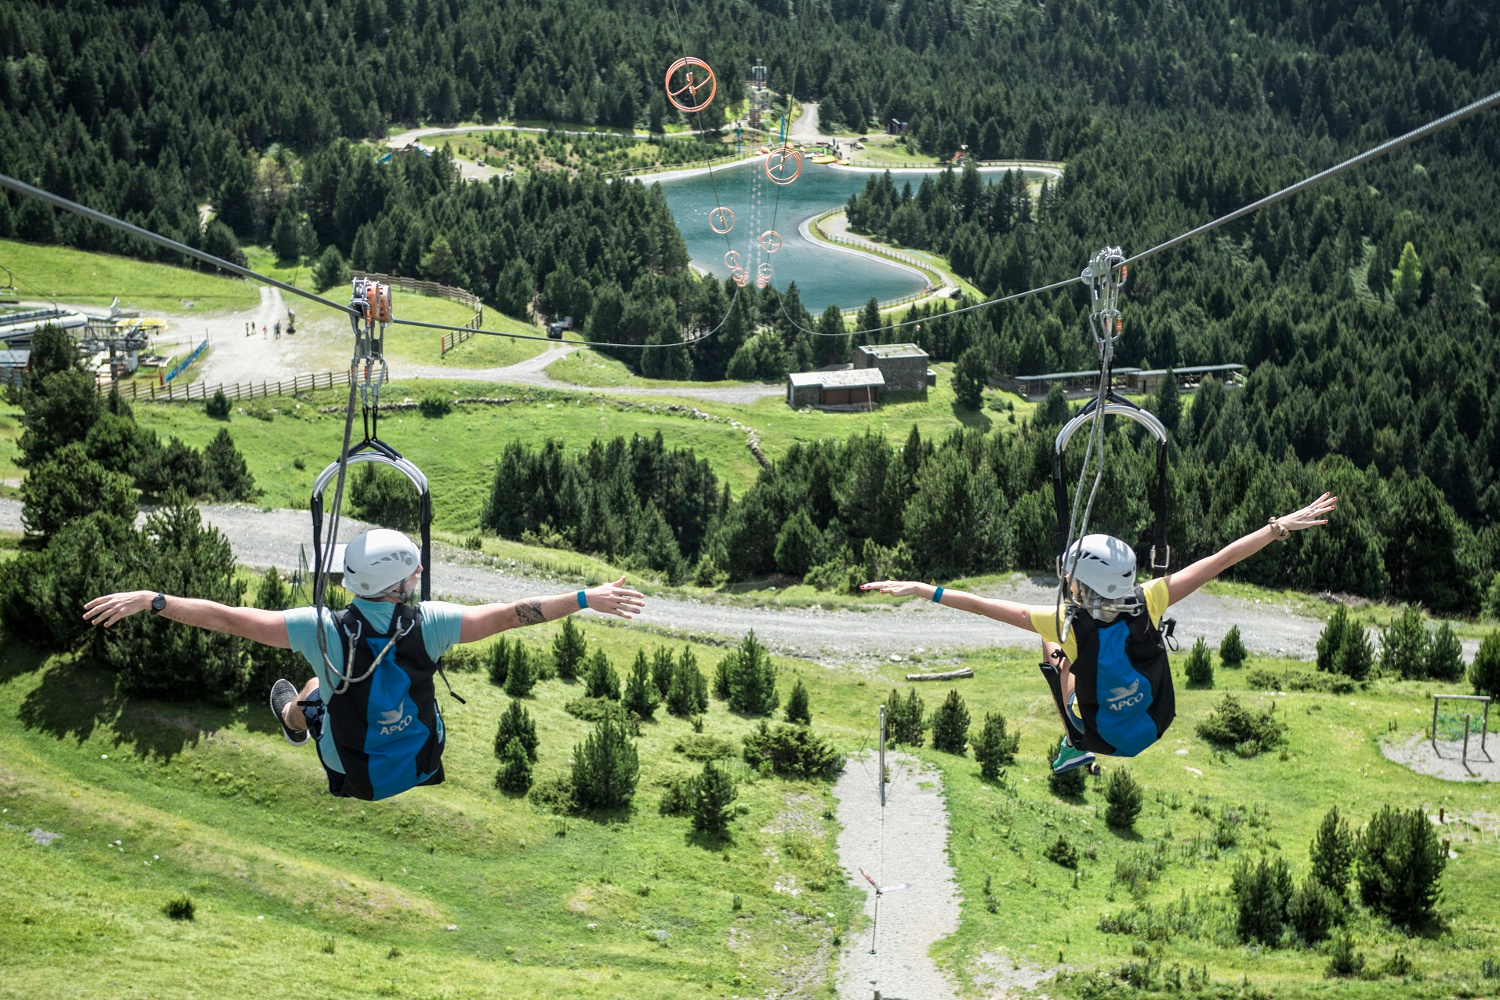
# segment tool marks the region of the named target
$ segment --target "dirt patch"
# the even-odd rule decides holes
[[[1491,743],[1487,750],[1481,747],[1478,737],[1470,737],[1467,764],[1463,759],[1463,741],[1431,741],[1419,735],[1403,743],[1384,743],[1381,749],[1386,758],[1418,773],[1453,781],[1475,781],[1500,782],[1500,747]],[[1492,733],[1488,740],[1493,742],[1496,738]]]
[[[985,953],[977,962],[973,977],[974,982],[987,1000],[1008,1000],[1013,997],[1038,998],[1046,995],[1035,992],[1037,987],[1050,979],[1061,968],[1045,969],[1016,962],[1009,957],[994,953]]]

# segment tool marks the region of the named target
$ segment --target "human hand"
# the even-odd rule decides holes
[[[155,595],[155,591],[143,590],[142,591],[120,592],[101,596],[92,600],[85,605],[84,619],[95,625],[111,626],[119,621],[150,608]]]
[[[882,593],[900,597],[907,596],[930,596],[931,585],[916,581],[887,581],[872,581],[861,585],[861,591],[876,590]]]
[[[613,583],[603,585],[585,590],[585,598],[590,609],[630,620],[644,608],[644,595],[624,586],[626,578],[623,576]]]
[[[1318,499],[1301,509],[1276,519],[1276,523],[1290,531],[1297,531],[1327,523],[1326,515],[1335,510],[1338,498],[1325,491]]]

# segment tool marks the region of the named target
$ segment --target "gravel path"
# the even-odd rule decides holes
[[[1419,735],[1402,744],[1386,742],[1381,747],[1384,757],[1418,773],[1455,781],[1500,781],[1500,746],[1496,746],[1496,733],[1490,733],[1486,744],[1488,751],[1480,748],[1480,734],[1476,731],[1469,741],[1467,768],[1464,763],[1462,740],[1438,741],[1434,750],[1433,742]]]
[[[821,135],[819,131],[819,104],[815,102],[801,104],[801,113],[791,124],[788,130],[788,139],[793,141],[810,142],[818,141],[827,137]]]
[[[875,892],[859,872],[863,869],[884,885],[906,884],[908,888],[883,895],[874,938],[878,953],[871,954],[872,937],[869,928],[847,940],[839,969],[837,996],[843,1000],[871,997],[876,988],[884,1000],[953,1000],[957,992],[927,953],[934,942],[956,931],[959,920],[959,895],[946,849],[949,828],[940,772],[907,755],[886,753],[890,779],[886,791],[886,809],[880,807],[876,755],[867,752],[862,758],[850,758],[834,788],[839,826],[838,851],[851,884],[866,890],[865,914],[874,919]]]
[[[781,653],[873,667],[875,662],[919,656],[928,660],[937,652],[994,648],[1036,648],[1036,637],[985,619],[914,600],[899,606],[873,605],[861,610],[830,610],[819,608],[748,607],[700,600],[659,597],[650,600],[640,622],[689,635],[737,638],[753,628],[760,639]],[[1322,622],[1300,616],[1282,605],[1199,593],[1176,605],[1177,635],[1185,648],[1201,635],[1215,648],[1230,626],[1238,624],[1247,649],[1263,654],[1311,659]],[[273,566],[290,571],[297,567],[300,547],[311,545],[310,525],[306,511],[261,509],[237,505],[203,505],[204,519],[226,533],[240,562],[255,567]],[[434,592],[460,600],[506,600],[569,587],[578,582],[519,572],[495,559],[438,543],[435,547]],[[1031,604],[1051,605],[1055,592],[1046,578],[1019,575],[985,590],[987,594]],[[21,531],[19,500],[0,500],[0,529]],[[343,534],[346,538],[367,525],[345,518]],[[1472,657],[1474,643],[1465,641],[1466,654]]]

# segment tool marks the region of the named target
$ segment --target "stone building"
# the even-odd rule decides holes
[[[882,389],[886,387],[883,373],[877,368],[847,369],[794,373],[787,375],[787,404],[795,408],[805,406],[865,408],[879,403]]]
[[[922,392],[935,381],[935,374],[928,367],[929,355],[913,343],[865,345],[856,348],[853,360],[855,370],[877,368],[884,377],[884,384],[887,391],[911,391]]]

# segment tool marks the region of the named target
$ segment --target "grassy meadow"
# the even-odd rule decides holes
[[[440,697],[449,735],[446,784],[375,804],[328,798],[312,752],[286,746],[261,704],[236,709],[124,699],[87,659],[42,658],[13,643],[0,659],[0,839],[11,877],[0,881],[0,962],[7,996],[299,996],[315,974],[320,997],[718,997],[782,995],[792,969],[808,972],[803,996],[830,996],[837,942],[861,933],[860,900],[842,874],[867,860],[836,857],[831,785],[758,777],[735,761],[744,811],[726,843],[693,836],[688,820],[656,814],[663,784],[698,767],[674,748],[693,728],[662,713],[641,727],[641,782],[632,810],[563,818],[494,790],[493,729],[508,698],[479,674],[454,675],[467,706]],[[1298,694],[1274,697],[1290,729],[1289,750],[1245,760],[1216,753],[1192,731],[1227,688],[1259,708],[1274,696],[1242,691],[1247,670],[1219,670],[1217,691],[1179,690],[1179,718],[1161,744],[1126,765],[1145,787],[1146,807],[1130,834],[1107,830],[1097,789],[1063,800],[1048,791],[1046,754],[1057,728],[1031,656],[1022,652],[933,658],[902,649],[903,663],[820,663],[777,657],[783,700],[795,674],[809,686],[815,729],[845,752],[869,745],[876,708],[906,670],[971,665],[977,677],[956,683],[978,728],[986,711],[1001,711],[1022,739],[1018,758],[997,783],[982,780],[972,758],[918,750],[944,773],[962,924],[933,954],[969,996],[983,996],[980,961],[1064,972],[1044,993],[1072,997],[1146,995],[1087,976],[1128,966],[1207,976],[1206,997],[1493,997],[1480,963],[1500,956],[1500,854],[1494,846],[1457,845],[1443,880],[1443,934],[1405,938],[1360,915],[1351,924],[1371,978],[1350,982],[1324,979],[1327,948],[1254,949],[1236,943],[1226,889],[1233,863],[1262,851],[1281,852],[1301,879],[1315,827],[1332,804],[1359,826],[1382,804],[1446,810],[1450,817],[1493,817],[1492,786],[1438,781],[1386,762],[1378,744],[1422,731],[1431,684],[1379,682],[1351,695]],[[524,700],[540,733],[539,781],[561,774],[588,727],[562,710],[580,687],[549,679]],[[1103,914],[1188,907],[1193,919],[1164,940],[1099,932]],[[644,629],[609,625],[590,615],[583,631],[624,673],[635,653],[664,641]],[[703,732],[734,741],[755,724],[713,702]],[[1062,833],[1079,852],[1077,876],[1042,853]],[[1404,979],[1373,973],[1399,948],[1418,972]],[[197,905],[193,922],[168,920],[160,908],[185,894]],[[1160,872],[1131,886],[1116,876],[1155,857]],[[707,674],[725,649],[700,643],[694,653]],[[553,624],[521,633],[538,649],[550,642]],[[930,712],[949,685],[919,685]],[[43,846],[31,831],[60,835]]]
[[[0,263],[12,270],[19,295],[25,301],[54,299],[69,304],[107,307],[117,295],[123,307],[169,313],[238,311],[253,308],[260,299],[255,285],[240,279],[214,275],[188,268],[144,262],[124,257],[0,239]]]

